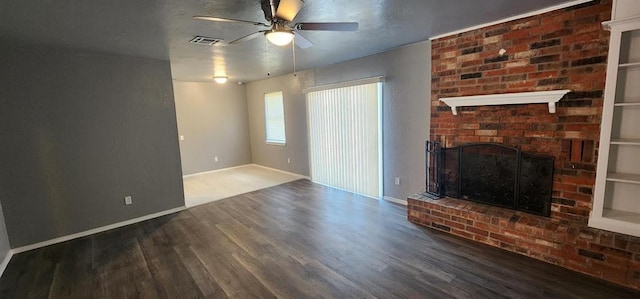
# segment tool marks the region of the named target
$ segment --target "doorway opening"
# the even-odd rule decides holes
[[[382,197],[382,107],[382,78],[372,78],[349,83],[315,87],[306,91],[309,138],[309,150],[311,178],[314,182],[378,199]]]

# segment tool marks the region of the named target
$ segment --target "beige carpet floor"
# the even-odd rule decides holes
[[[187,207],[191,207],[253,191],[278,185],[303,178],[304,176],[280,172],[254,165],[247,165],[241,167],[192,176],[184,178],[185,203]]]

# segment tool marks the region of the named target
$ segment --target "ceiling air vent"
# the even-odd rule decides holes
[[[200,36],[196,36],[188,42],[202,45],[208,45],[210,46],[222,41],[222,39],[213,38],[209,37]]]

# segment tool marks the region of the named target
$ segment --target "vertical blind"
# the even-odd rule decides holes
[[[274,143],[285,144],[286,142],[283,98],[283,93],[281,92],[274,92],[265,94],[265,125],[266,143]]]
[[[381,177],[382,173],[381,130],[381,106],[382,82],[373,83],[307,92],[310,164],[312,180],[318,183],[376,198],[380,198],[382,194]]]

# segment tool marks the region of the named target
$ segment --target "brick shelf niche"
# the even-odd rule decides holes
[[[595,0],[563,9],[432,40],[432,68],[430,138],[450,147],[473,142],[492,142],[518,148],[523,151],[551,156],[555,158],[551,216],[547,218],[451,198],[436,200],[416,196],[408,198],[408,219],[412,222],[515,252],[640,290],[640,238],[587,227],[587,221],[592,208],[596,166],[609,38],[609,34],[600,23],[611,18],[612,0]],[[511,93],[547,91],[553,90],[572,90],[558,102],[555,114],[550,114],[547,104],[463,107],[458,109],[458,115],[453,115],[450,107],[439,101],[444,98]]]

